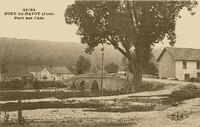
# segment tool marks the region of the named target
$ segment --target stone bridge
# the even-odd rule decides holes
[[[76,86],[77,89],[79,86],[81,81],[85,81],[85,89],[88,90],[91,88],[93,81],[95,81],[96,80],[98,84],[100,90],[101,86],[102,77],[100,76],[87,76],[77,75],[79,76],[75,76],[68,79],[62,82],[65,84],[69,87],[71,88],[72,84],[74,83]],[[130,81],[124,78],[122,78],[118,76],[104,76],[103,79],[103,89],[108,90],[119,90],[125,88],[127,88],[128,85],[130,85]]]

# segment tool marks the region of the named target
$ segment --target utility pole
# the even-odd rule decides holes
[[[103,97],[103,76],[104,64],[103,66],[104,60],[104,48],[102,43],[102,50],[101,48],[102,54],[102,70],[101,83],[101,93]]]

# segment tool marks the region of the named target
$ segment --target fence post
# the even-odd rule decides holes
[[[17,90],[18,94],[18,121],[19,125],[23,125],[23,121],[22,112],[21,97],[20,94],[19,89]]]
[[[21,100],[18,100],[18,121],[19,125],[20,125],[24,124],[22,122],[22,113],[21,104]]]

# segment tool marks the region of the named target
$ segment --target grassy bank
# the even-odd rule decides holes
[[[103,101],[97,100],[78,101],[76,100],[69,100],[67,101],[49,101],[33,102],[29,102],[21,103],[21,106],[20,106],[22,110],[31,110],[36,109],[55,108],[86,108],[90,109],[88,111],[108,112],[125,112],[142,111],[148,111],[153,110],[155,105],[145,104],[141,104],[139,103],[135,104],[135,102],[131,103],[128,103],[124,101],[108,100]],[[10,103],[0,104],[0,110],[3,111],[17,111],[19,106],[17,102],[8,102]]]
[[[19,92],[15,91],[9,92],[11,91],[5,92],[7,91],[1,91],[0,96],[0,101],[6,101],[15,100],[22,99],[20,100],[31,99],[41,99],[46,98],[53,97],[61,99],[66,98],[70,98],[75,96],[76,97],[88,97],[90,96],[90,92],[88,91],[83,92],[77,91],[75,93],[71,92],[65,92],[61,91],[55,92],[47,91],[49,92]]]

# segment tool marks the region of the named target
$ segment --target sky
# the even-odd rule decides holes
[[[0,0],[0,31],[0,37],[22,38],[32,39],[47,40],[53,41],[72,42],[80,42],[80,38],[76,35],[77,27],[75,26],[68,25],[65,23],[64,14],[65,10],[69,4],[75,3],[74,2],[74,0]],[[15,21],[14,16],[9,15],[5,15],[5,12],[24,12],[22,11],[26,8],[34,8],[39,12],[46,12],[50,13],[52,12],[56,15],[52,16],[45,16],[45,20],[16,20]]]
[[[80,37],[76,35],[77,27],[74,25],[66,25],[64,17],[64,12],[68,5],[74,3],[74,0],[0,0],[0,37],[21,38],[39,40],[45,40],[63,42],[73,42],[80,43]],[[177,41],[175,45],[177,47],[200,48],[200,5],[195,9],[197,13],[193,16],[189,15],[191,14],[185,10],[181,10],[181,18],[177,20],[176,32],[177,36]],[[36,9],[36,11],[41,13],[43,12],[52,13],[55,15],[51,16],[44,16],[45,20],[17,20],[13,18],[16,16],[10,15],[13,12],[25,12],[22,10],[27,8],[32,8]],[[157,45],[157,47],[164,47],[168,46],[167,40],[163,40],[164,44]]]

